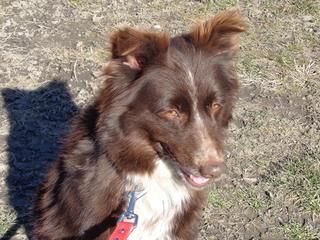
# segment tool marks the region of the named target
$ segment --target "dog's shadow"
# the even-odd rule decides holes
[[[8,162],[8,173],[7,177],[8,197],[9,202],[15,210],[17,214],[16,223],[10,227],[10,228],[1,239],[10,239],[22,225],[24,228],[30,240],[31,229],[30,224],[33,201],[39,185],[43,179],[51,162],[56,158],[60,147],[61,139],[68,130],[69,121],[78,111],[67,88],[63,82],[54,80],[45,86],[33,91],[28,91],[16,89],[6,89],[2,90],[2,95],[10,124],[10,132],[7,140]]]

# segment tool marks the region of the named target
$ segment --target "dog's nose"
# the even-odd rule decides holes
[[[223,173],[225,172],[226,166],[224,162],[216,162],[212,163],[200,166],[200,174],[205,177],[214,177],[214,178],[218,177]]]

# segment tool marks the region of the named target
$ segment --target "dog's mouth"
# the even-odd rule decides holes
[[[184,174],[185,179],[189,182],[188,183],[195,187],[203,187],[207,186],[212,178],[207,178],[202,176],[198,176],[188,172],[181,169],[183,174]]]
[[[173,152],[168,145],[162,142],[160,142],[163,151],[164,157],[171,160],[171,161],[174,165],[179,171],[179,175],[188,183],[193,187],[200,188],[204,187],[210,184],[212,177],[206,177],[199,175],[201,174],[194,173],[195,171],[191,168],[186,167],[184,166],[178,161]]]

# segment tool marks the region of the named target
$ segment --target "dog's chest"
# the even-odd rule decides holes
[[[137,200],[134,211],[138,216],[139,220],[136,229],[133,231],[128,240],[141,240],[150,239],[169,240],[173,239],[172,232],[173,222],[176,215],[182,212],[185,205],[189,200],[190,196],[188,190],[184,184],[177,181],[174,176],[171,169],[162,160],[158,160],[156,168],[154,172],[151,176],[147,175],[132,175],[128,176],[128,181],[134,186],[142,187],[146,192],[141,198]]]

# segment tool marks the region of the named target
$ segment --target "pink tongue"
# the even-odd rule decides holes
[[[200,185],[202,185],[208,182],[209,180],[209,178],[205,178],[200,176],[195,176],[191,174],[189,175],[191,180],[197,184]]]

